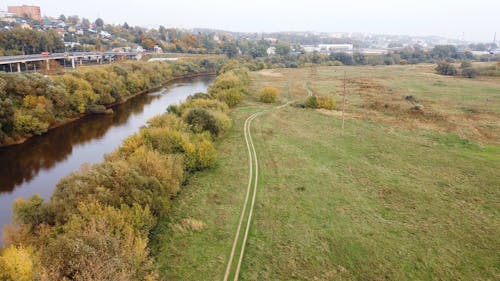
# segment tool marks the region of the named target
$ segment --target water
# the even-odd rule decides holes
[[[22,144],[10,147],[0,148],[0,230],[6,224],[10,222],[12,214],[11,207],[15,199],[21,197],[27,198],[35,194],[49,200],[57,181],[79,168],[83,163],[97,163],[103,161],[105,154],[110,153],[118,147],[124,139],[138,131],[140,127],[145,125],[147,120],[158,114],[164,113],[168,105],[178,103],[185,100],[187,96],[199,92],[205,92],[214,77],[200,77],[181,80],[158,91],[135,97],[125,103],[113,108],[115,114],[87,116],[75,122],[56,128],[41,136],[35,137]]]

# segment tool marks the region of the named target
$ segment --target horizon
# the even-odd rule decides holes
[[[393,0],[379,1],[375,3],[365,0],[359,0],[339,5],[320,0],[314,6],[303,0],[293,0],[283,4],[276,1],[255,0],[251,5],[246,3],[223,0],[216,0],[209,3],[190,1],[179,3],[154,3],[157,1],[146,1],[144,5],[131,5],[129,9],[117,0],[107,1],[103,3],[92,0],[84,2],[59,4],[54,0],[28,1],[6,0],[1,8],[6,10],[9,5],[31,5],[40,6],[42,16],[57,17],[62,14],[67,16],[76,15],[95,21],[98,17],[111,24],[122,24],[126,22],[130,25],[156,29],[160,25],[185,29],[201,28],[246,33],[301,32],[338,33],[358,33],[409,36],[415,37],[434,36],[470,42],[490,43],[500,26],[500,17],[494,12],[500,10],[500,4],[490,0],[462,1],[458,3],[449,0],[433,3],[429,0],[417,1],[413,0],[403,3]],[[356,17],[349,16],[345,11],[356,10]],[[470,9],[470,7],[488,7],[488,9]],[[445,10],[447,6],[454,7],[452,11]],[[120,7],[120,12],[116,12],[116,7]],[[101,10],[96,10],[96,5]],[[451,11],[453,16],[448,15]],[[189,16],[184,16],[189,12]]]

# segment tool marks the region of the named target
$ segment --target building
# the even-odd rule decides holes
[[[41,20],[41,11],[39,6],[31,6],[23,5],[21,6],[8,6],[8,12],[16,15],[21,17],[25,15],[36,20]]]
[[[154,47],[154,51],[152,52],[157,53],[163,53],[163,50],[160,46],[156,45]]]
[[[2,10],[0,10],[0,20],[8,19],[12,18],[13,15],[12,14]]]
[[[318,46],[320,50],[320,52],[330,53],[343,52],[347,53],[352,54],[353,50],[353,44],[319,44]]]
[[[303,45],[302,47],[306,53],[311,53],[315,52],[327,54],[332,53],[342,52],[345,53],[352,54],[354,49],[353,44],[319,44],[317,45]]]
[[[266,52],[267,52],[267,55],[270,56],[275,55],[276,53],[276,47],[272,47],[274,46],[270,47],[269,47]]]

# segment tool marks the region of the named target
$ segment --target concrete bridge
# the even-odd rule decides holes
[[[15,69],[20,73],[22,64],[25,64],[25,70],[29,69],[26,64],[30,63],[41,62],[45,61],[47,70],[50,70],[50,60],[61,60],[70,62],[72,68],[76,68],[77,64],[83,65],[83,61],[94,61],[99,64],[101,64],[106,61],[111,62],[118,59],[133,59],[137,60],[141,58],[141,53],[137,52],[67,52],[63,53],[41,54],[13,56],[0,56],[0,66],[8,65],[11,72]],[[34,69],[36,72],[36,64],[34,64]]]

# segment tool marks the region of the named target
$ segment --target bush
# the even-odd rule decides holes
[[[183,103],[179,108],[179,110],[180,114],[184,113],[187,109],[192,108],[201,108],[214,111],[219,111],[225,113],[227,113],[229,110],[228,104],[224,102],[212,99],[191,99]]]
[[[0,280],[13,281],[30,281],[35,280],[35,275],[34,271],[35,263],[33,254],[33,250],[31,247],[25,248],[21,246],[17,247],[13,246],[9,246],[0,256]]]
[[[225,89],[213,94],[214,97],[218,100],[225,103],[230,107],[233,107],[238,104],[243,100],[243,95],[239,89],[237,88],[232,88],[230,89]]]
[[[258,95],[259,101],[266,103],[275,103],[277,100],[278,93],[278,89],[273,87],[267,86],[269,87],[265,87]]]
[[[221,133],[221,129],[215,117],[208,110],[200,108],[193,108],[188,111],[184,118],[186,123],[190,125],[193,132],[197,133],[201,133],[205,131],[211,132],[212,136],[217,136]]]
[[[314,109],[318,107],[318,101],[316,96],[309,96],[306,100],[304,106],[307,108],[312,108]]]
[[[214,82],[210,87],[208,91],[210,96],[222,102],[224,102],[230,107],[234,106],[243,100],[243,94],[248,93],[249,82],[250,82],[248,71],[245,69],[235,68],[237,69],[232,69],[218,76]]]
[[[443,61],[437,64],[436,70],[439,74],[453,76],[457,74],[458,72],[454,65],[446,61]]]
[[[470,67],[466,67],[468,68],[464,68],[461,70],[462,76],[469,78],[473,78],[477,77],[478,73],[479,73],[477,69]]]
[[[462,60],[461,67],[459,68],[463,69],[472,67],[472,63],[470,61],[466,60],[464,60],[463,62]]]
[[[107,110],[105,106],[103,105],[93,104],[91,104],[87,106],[87,112],[93,114],[103,114],[107,112]]]
[[[318,97],[317,100],[317,108],[321,108],[331,110],[335,108],[336,102],[334,99],[326,97]]]

